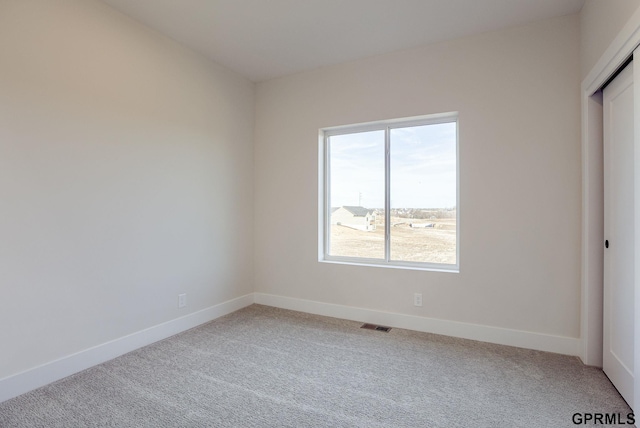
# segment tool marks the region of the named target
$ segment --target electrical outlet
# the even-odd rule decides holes
[[[420,293],[415,293],[414,296],[414,306],[422,307],[422,294]]]
[[[179,294],[178,299],[178,307],[181,308],[186,306],[187,304],[186,293],[184,294]]]

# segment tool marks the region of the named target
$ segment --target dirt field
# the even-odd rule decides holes
[[[456,219],[419,220],[391,217],[391,260],[452,264],[456,264]],[[331,244],[330,255],[339,256],[375,258],[384,258],[384,219],[379,216],[376,230],[370,232],[360,231],[345,226],[331,225]],[[410,223],[416,225],[433,223],[434,227],[425,228],[415,227],[410,227]]]

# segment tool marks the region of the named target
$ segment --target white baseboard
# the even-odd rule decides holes
[[[575,356],[579,356],[581,345],[580,339],[481,325],[400,314],[347,306],[273,295],[261,293],[255,293],[254,303],[320,315],[411,330],[438,334],[492,343]]]
[[[569,355],[578,356],[581,348],[580,339],[450,321],[387,312],[260,293],[252,293],[219,304],[76,353],[11,376],[0,380],[0,403],[7,400],[150,344],[169,337],[238,310],[255,303],[314,314],[350,320],[384,325],[392,327],[432,333],[481,341]]]
[[[104,362],[147,345],[169,337],[233,312],[254,303],[254,294],[251,293],[152,327],[131,334],[59,359],[0,380],[0,402],[4,401]]]

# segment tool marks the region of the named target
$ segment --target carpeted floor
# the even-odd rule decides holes
[[[539,427],[574,427],[573,413],[620,413],[623,421],[631,410],[599,369],[584,366],[577,358],[541,352],[395,329],[388,333],[362,329],[359,323],[255,305],[0,404],[0,427],[155,427]]]

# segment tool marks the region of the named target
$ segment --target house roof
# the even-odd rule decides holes
[[[346,209],[348,211],[357,217],[364,217],[373,211],[373,210],[360,206],[343,206],[342,208]]]

